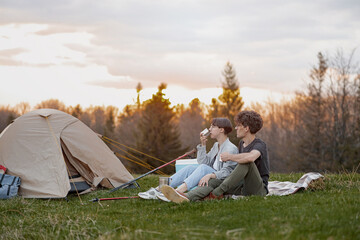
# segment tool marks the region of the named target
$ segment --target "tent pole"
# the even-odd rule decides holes
[[[107,198],[95,198],[89,201],[93,202],[97,202],[111,200],[117,200],[128,199],[132,199],[139,198],[139,196],[133,196],[129,197],[123,197]]]
[[[180,156],[177,158],[152,170],[130,181],[119,186],[115,188],[110,190],[110,192],[113,192],[121,188],[123,188],[140,179],[168,165],[178,160],[194,153],[195,151],[196,153],[196,149],[195,148],[190,151],[185,153],[184,155]]]

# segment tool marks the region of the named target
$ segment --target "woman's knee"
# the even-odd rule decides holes
[[[192,165],[188,165],[184,167],[177,172],[179,173],[192,172],[196,170],[197,166]]]
[[[200,164],[197,168],[197,169],[202,170],[212,170],[212,168],[208,165],[204,164]]]

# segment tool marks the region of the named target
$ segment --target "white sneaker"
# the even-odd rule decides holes
[[[163,193],[161,193],[157,195],[157,198],[163,201],[168,202],[172,202],[168,199],[167,199]]]
[[[144,192],[142,192],[138,193],[138,196],[143,199],[149,200],[152,199],[158,199],[157,197],[161,192],[154,188],[150,188],[148,191]]]

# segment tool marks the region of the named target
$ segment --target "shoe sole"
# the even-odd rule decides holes
[[[162,186],[161,191],[165,196],[165,197],[171,201],[176,203],[189,202],[189,201],[190,200],[176,192],[176,190],[171,187],[167,185],[163,185],[165,186]]]

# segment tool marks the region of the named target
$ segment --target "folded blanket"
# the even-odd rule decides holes
[[[319,173],[313,172],[312,172],[304,174],[296,183],[286,181],[286,182],[273,181],[269,181],[268,185],[268,189],[269,191],[268,195],[274,195],[281,196],[293,194],[302,189],[307,189],[311,181],[321,178],[325,177]]]

